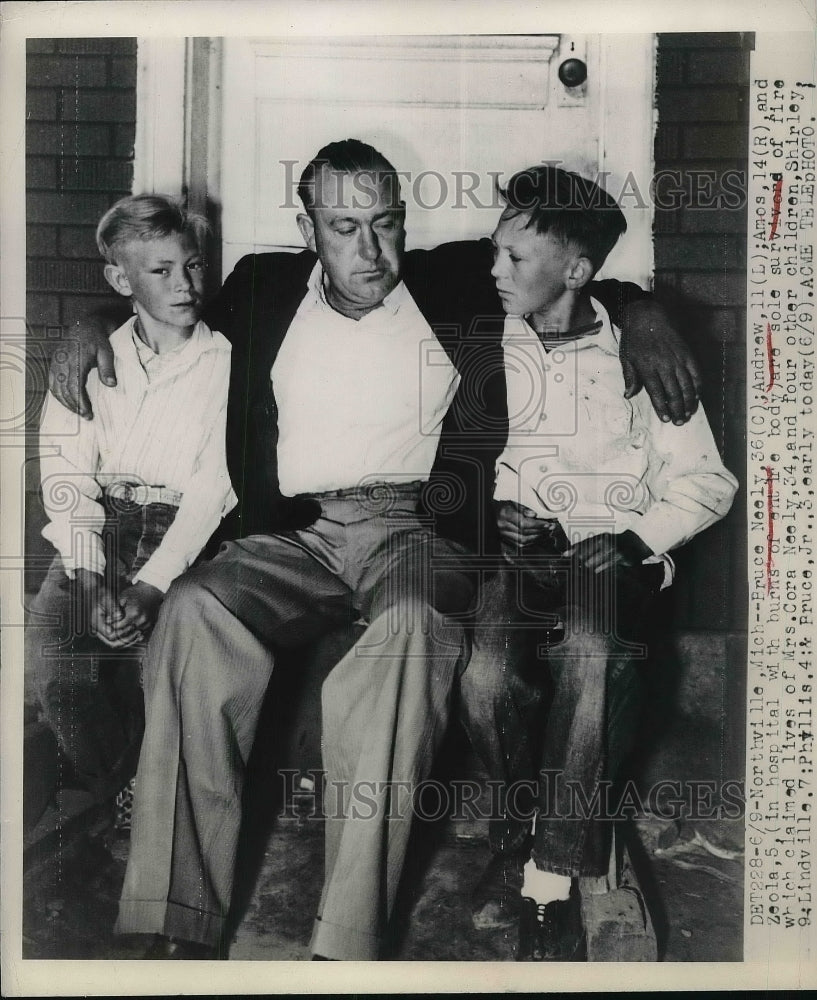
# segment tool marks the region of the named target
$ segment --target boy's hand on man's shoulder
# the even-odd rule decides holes
[[[143,581],[138,581],[123,591],[119,602],[124,615],[124,621],[142,632],[151,628],[154,624],[165,593],[157,588]]]
[[[628,530],[618,534],[608,532],[592,536],[575,544],[565,555],[573,560],[584,569],[598,573],[619,567],[630,568],[638,566],[654,552],[633,532]]]

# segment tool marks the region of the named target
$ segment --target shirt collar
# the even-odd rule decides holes
[[[596,320],[600,320],[602,325],[598,332],[561,344],[555,344],[550,348],[545,347],[535,330],[522,316],[506,316],[504,339],[513,339],[532,336],[545,350],[576,351],[595,348],[618,357],[619,349],[620,330],[611,323],[607,310],[600,302],[591,296],[590,303],[595,313]]]
[[[308,283],[307,296],[311,305],[337,313],[327,300],[325,292],[324,269],[319,259],[311,273]],[[397,285],[383,300],[381,304],[386,311],[393,315],[397,314],[401,306],[406,300],[408,292],[402,279]]]
[[[183,358],[185,363],[194,361],[198,356],[214,346],[214,336],[207,324],[200,320],[196,324],[191,337],[178,349],[171,352],[167,355],[157,355],[137,337],[134,327],[136,317],[134,316],[111,335],[110,343],[116,357],[126,361],[139,363],[141,368],[140,356],[146,359],[153,357],[172,357],[175,361]]]

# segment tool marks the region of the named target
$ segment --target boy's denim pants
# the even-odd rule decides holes
[[[611,825],[606,814],[609,801],[605,796],[631,746],[641,700],[640,671],[647,649],[638,642],[645,609],[662,583],[663,565],[645,565],[597,575],[578,570],[569,559],[546,552],[507,556],[504,567],[483,589],[476,617],[471,660],[460,680],[461,711],[465,727],[492,780],[500,783],[507,794],[502,815],[493,816],[488,829],[493,853],[520,852],[530,836],[532,814],[537,814],[532,855],[538,868],[569,876],[597,876],[608,871]]]
[[[66,575],[60,555],[56,555],[31,606],[25,643],[26,669],[40,700],[42,711],[74,773],[74,780],[101,800],[117,793],[135,773],[144,723],[143,697],[140,682],[140,664],[144,649],[142,645],[113,650],[91,634],[77,585]],[[108,576],[115,593],[124,588],[156,549],[176,516],[177,507],[165,504],[140,505],[104,498],[106,521],[103,531]]]

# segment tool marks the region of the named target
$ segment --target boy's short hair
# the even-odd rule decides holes
[[[575,243],[597,271],[627,227],[626,220],[616,201],[602,187],[576,173],[546,164],[540,164],[515,173],[504,188],[499,188],[500,195],[512,212],[530,215],[525,228],[535,224],[538,234],[550,233],[565,244]]]
[[[200,251],[204,249],[204,241],[210,226],[205,217],[197,213],[189,211],[173,198],[162,194],[142,194],[122,198],[106,211],[99,222],[96,232],[97,245],[103,258],[111,264],[115,264],[117,250],[128,243],[161,238],[176,234],[192,234]]]

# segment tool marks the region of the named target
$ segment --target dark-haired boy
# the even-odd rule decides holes
[[[583,956],[584,940],[578,898],[578,877],[603,875],[608,869],[610,822],[604,823],[604,790],[629,747],[639,695],[637,661],[644,656],[639,640],[648,601],[673,580],[673,564],[667,554],[728,513],[737,483],[723,465],[702,409],[681,427],[659,420],[644,392],[625,400],[618,351],[620,332],[586,288],[627,225],[615,201],[594,183],[557,167],[539,166],[515,174],[504,193],[506,205],[493,236],[495,260],[492,272],[506,315],[504,345],[510,435],[496,466],[495,509],[506,565],[482,593],[472,656],[461,683],[469,735],[495,778],[509,788],[540,773],[532,851],[524,867],[518,960],[577,960]],[[508,891],[518,891],[513,868],[527,853],[528,825],[519,817],[525,806],[519,796],[507,803],[507,820],[495,822],[491,835],[496,859],[484,882],[505,872]],[[553,689],[542,746],[540,735],[543,679],[549,672]],[[488,892],[483,906],[500,908]]]

